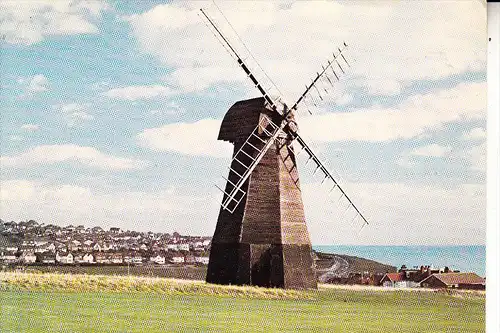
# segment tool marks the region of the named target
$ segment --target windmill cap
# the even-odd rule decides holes
[[[243,141],[245,141],[259,123],[263,114],[273,119],[278,115],[273,110],[272,111],[263,97],[257,98],[249,99],[236,102],[226,113],[222,121],[218,137],[218,140],[224,140],[233,143]]]

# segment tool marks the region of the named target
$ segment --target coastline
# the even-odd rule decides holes
[[[465,272],[474,272],[484,277],[486,273],[486,245],[313,245],[313,249],[317,251],[355,256],[372,260],[399,268],[403,265],[410,267],[424,265],[429,265],[440,268],[445,266]]]

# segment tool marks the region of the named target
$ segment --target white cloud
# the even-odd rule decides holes
[[[352,61],[352,78],[340,84],[363,86],[374,94],[396,94],[404,86],[416,80],[439,79],[464,72],[486,70],[486,10],[480,2],[464,1],[459,4],[442,2],[432,3],[427,1],[385,2],[298,2],[291,4],[268,2],[220,3],[219,5],[242,39],[250,48],[261,65],[287,96],[297,98],[314,73],[320,69],[335,48],[345,41],[351,46],[349,56]],[[142,50],[175,69],[169,77],[170,84],[175,82],[186,89],[202,89],[211,84],[246,80],[249,88],[250,83],[203,23],[198,16],[200,7],[208,8],[208,12],[229,39],[238,52],[245,53],[241,44],[222,18],[210,3],[192,3],[188,2],[159,5],[144,13],[127,17]],[[235,70],[240,72],[239,76],[233,74]],[[200,77],[200,84],[193,79]]]
[[[360,141],[379,142],[415,138],[427,132],[439,130],[446,124],[485,118],[486,114],[486,83],[462,83],[454,87],[422,95],[413,95],[393,108],[386,108],[376,107],[365,109],[358,109],[350,112],[338,113],[329,113],[307,117],[300,120],[299,126],[304,135],[315,141],[323,142],[342,141]]]
[[[96,82],[91,86],[92,90],[101,91],[108,88],[110,84],[108,81],[98,81],[100,82]]]
[[[21,130],[22,128],[23,130],[31,132],[32,131],[37,131],[39,129],[39,125],[35,124],[25,124],[21,126]]]
[[[22,141],[24,138],[22,136],[14,135],[10,135],[9,138],[9,140],[14,141]]]
[[[102,94],[106,96],[112,98],[132,101],[144,99],[150,99],[158,97],[166,97],[174,95],[175,93],[172,89],[166,86],[160,85],[153,85],[149,86],[133,86],[118,88],[114,88],[107,91]]]
[[[379,142],[413,138],[430,131],[436,131],[448,123],[477,119],[485,117],[486,91],[485,83],[471,83],[459,85],[453,88],[423,95],[412,96],[393,109],[385,109],[377,108],[356,110],[344,113],[326,113],[314,116],[305,117],[299,120],[299,125],[301,132],[306,139],[318,142],[347,141],[358,141]],[[193,123],[175,123],[156,128],[146,129],[136,137],[140,145],[159,151],[170,151],[188,155],[199,155],[223,157],[231,155],[231,145],[217,140],[221,120],[205,119]]]
[[[350,94],[343,94],[339,97],[341,98],[336,99],[335,102],[338,105],[346,105],[351,104],[354,100],[354,96]]]
[[[48,89],[49,82],[47,78],[43,75],[42,74],[38,74],[33,77],[30,81],[27,88],[29,92],[34,92],[32,93],[47,91]]]
[[[155,115],[177,115],[185,113],[185,111],[177,102],[173,101],[170,101],[160,109],[155,109],[150,111],[150,114]]]
[[[452,150],[453,149],[449,146],[443,146],[436,144],[432,144],[428,145],[416,148],[409,153],[412,155],[419,156],[438,157],[442,157],[448,155]]]
[[[88,113],[87,110],[91,104],[88,103],[84,104],[74,103],[70,103],[68,104],[61,104],[53,105],[53,109],[60,111],[63,115],[67,123],[68,127],[73,127],[94,119],[94,116]]]
[[[464,152],[463,156],[469,161],[471,169],[475,171],[479,171],[486,172],[487,145],[486,141],[481,144],[474,146]]]
[[[313,242],[325,244],[398,244],[402,245],[415,244],[484,244],[486,223],[486,187],[482,184],[467,184],[452,186],[392,183],[351,183],[343,185],[348,194],[369,221],[370,225],[364,227],[361,233],[357,233],[360,227],[359,219],[351,226],[354,210],[350,210],[342,217],[346,206],[344,201],[337,205],[338,192],[331,198],[327,197],[328,190],[315,183],[302,184],[302,189],[308,226]]]
[[[467,184],[451,187],[442,187],[435,185],[388,183],[351,183],[343,186],[370,223],[359,235],[357,226],[350,226],[351,216],[348,212],[341,220],[344,208],[331,201],[318,183],[301,184],[308,228],[313,244],[483,244],[485,240],[486,214],[485,185]],[[214,230],[219,209],[218,203],[210,199],[212,192],[202,196],[182,194],[180,189],[173,188],[151,192],[143,191],[120,191],[104,192],[85,186],[68,184],[55,185],[18,179],[3,181],[0,190],[0,200],[2,207],[2,218],[9,220],[21,220],[32,218],[44,223],[99,225],[106,227],[115,226],[136,230],[146,230],[170,232],[176,230],[194,234],[210,235]]]
[[[109,8],[105,1],[93,0],[32,0],[28,1],[6,0],[0,2],[0,31],[4,39],[7,43],[28,45],[43,41],[47,36],[56,35],[93,34],[97,33],[98,29],[94,23],[100,16],[102,11]]]
[[[410,157],[413,156],[440,157],[448,157],[452,163],[457,163],[458,160],[465,163],[471,170],[475,171],[486,172],[486,140],[482,143],[474,146],[469,146],[465,148],[455,149],[450,146],[443,146],[436,144],[432,144],[416,148],[409,152],[404,152],[396,162],[399,165],[405,167],[412,167],[416,165],[416,161]]]
[[[414,161],[410,159],[408,154],[402,154],[396,161],[395,163],[400,166],[406,168],[410,168],[415,166],[416,165],[415,161]]]
[[[62,112],[68,114],[75,112],[79,112],[85,109],[90,105],[88,104],[69,103],[67,104],[58,104],[53,106],[53,108]]]
[[[245,81],[245,77],[240,74],[237,68],[231,67],[224,67],[212,66],[214,67],[193,68],[185,67],[176,69],[170,74],[164,78],[169,84],[176,85],[185,92],[202,91],[214,84],[219,82],[234,83],[241,83]]]
[[[3,181],[0,190],[0,200],[2,212],[2,218],[9,220],[22,220],[31,218],[44,223],[53,223],[61,225],[76,224],[83,224],[87,226],[97,225],[107,228],[114,226],[132,230],[171,232],[175,230],[190,234],[207,235],[212,233],[215,226],[217,210],[217,204],[212,202],[209,197],[182,194],[175,188],[166,189],[153,192],[137,191],[118,191],[104,192],[85,186],[69,184],[55,185],[19,179]],[[194,210],[193,206],[202,208]]]
[[[372,95],[396,95],[400,93],[403,87],[403,84],[397,80],[393,79],[388,79],[380,78],[382,79],[359,80],[355,81],[361,86],[366,86],[368,93]]]
[[[82,111],[78,111],[80,112],[74,112],[68,115],[67,116],[67,123],[69,127],[73,127],[83,123],[94,119],[94,116],[91,115],[86,112]]]
[[[208,119],[204,119],[193,123],[175,123],[162,126],[163,127],[146,129],[135,137],[140,145],[157,151],[167,151],[174,152],[186,155],[197,156],[230,157],[232,153],[232,145],[226,142],[217,140],[219,129],[221,124],[220,120]]]
[[[139,169],[143,168],[147,162],[139,160],[117,157],[103,153],[92,147],[87,147],[69,144],[64,145],[44,145],[35,147],[23,153],[17,155],[0,157],[0,164],[4,167],[26,167],[34,165],[43,165],[67,162],[76,162],[84,166],[107,170],[116,170]]]
[[[19,200],[28,200],[33,193],[33,187],[31,182],[26,180],[15,180],[13,181],[3,181],[0,190],[0,194],[1,202]]]
[[[477,128],[473,128],[469,131],[463,134],[463,138],[467,140],[476,140],[485,139],[487,136],[487,134],[484,128],[480,127],[475,127]]]

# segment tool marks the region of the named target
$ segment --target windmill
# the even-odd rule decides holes
[[[321,184],[328,184],[328,193],[338,193],[347,204],[346,211],[351,210],[354,214],[353,220],[361,220],[363,227],[368,222],[338,182],[299,133],[295,115],[300,105],[310,103],[316,104],[322,98],[321,91],[328,92],[325,85],[339,79],[349,65],[345,57],[346,43],[334,53],[291,107],[286,104],[282,96],[275,96],[264,87],[206,12],[200,8],[202,17],[221,44],[237,62],[262,96],[237,102],[228,110],[222,121],[218,138],[235,144],[228,175],[225,179],[225,188],[217,187],[224,193],[212,243],[206,281],[219,284],[251,285],[298,289],[318,288],[310,239],[306,225],[297,167],[297,154],[306,154],[307,162],[315,166],[314,174],[321,174]],[[298,144],[299,150],[295,153],[294,142]]]

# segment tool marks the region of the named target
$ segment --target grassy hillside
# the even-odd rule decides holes
[[[365,271],[372,273],[377,273],[396,272],[397,268],[393,266],[381,263],[371,260],[354,256],[350,256],[342,254],[334,254],[318,252],[315,252],[319,260],[316,261],[317,269],[323,269],[330,268],[335,257],[339,257],[345,260],[348,264],[348,268],[346,273],[366,272]]]
[[[289,291],[250,287],[216,286],[194,281],[183,281],[157,278],[63,275],[52,274],[34,275],[7,273],[0,273],[0,325],[2,332],[243,332],[388,332],[484,332],[484,293],[449,293],[426,291],[387,291],[380,288],[340,287],[321,286],[318,291]]]

